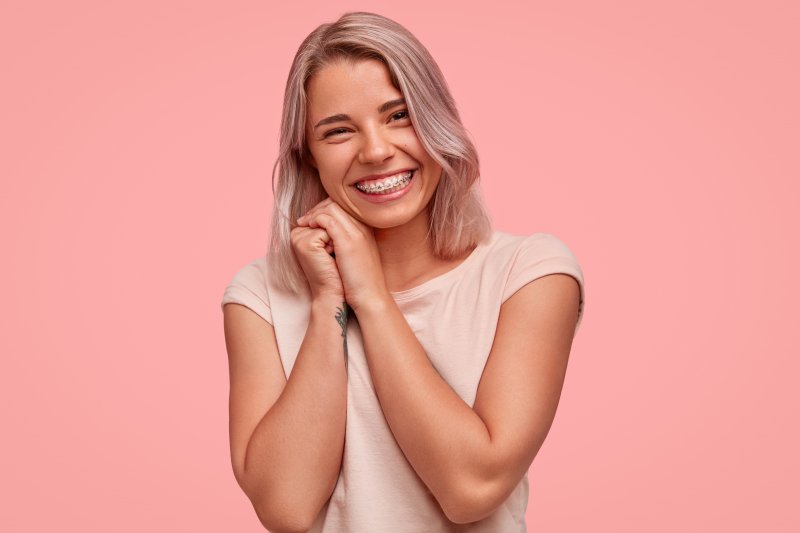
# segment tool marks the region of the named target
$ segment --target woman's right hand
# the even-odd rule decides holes
[[[292,229],[290,233],[291,245],[297,259],[307,278],[313,300],[322,297],[334,297],[344,301],[344,291],[341,279],[335,260],[331,255],[332,251],[331,238],[323,228],[312,228],[300,225]]]

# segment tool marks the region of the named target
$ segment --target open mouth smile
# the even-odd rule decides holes
[[[414,171],[406,171],[395,175],[375,180],[366,180],[355,184],[355,187],[360,191],[366,194],[389,194],[400,190],[406,187],[409,183],[413,175]]]
[[[392,176],[375,180],[367,180],[355,183],[354,187],[358,192],[358,196],[367,200],[373,203],[381,203],[386,202],[400,198],[409,192],[415,182],[416,168],[415,170],[405,171]]]

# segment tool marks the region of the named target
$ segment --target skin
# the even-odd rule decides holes
[[[308,82],[309,109],[306,126],[308,147],[328,197],[300,218],[291,234],[294,250],[310,284],[313,302],[346,302],[359,319],[368,366],[381,407],[399,447],[451,521],[462,523],[478,520],[494,512],[524,476],[550,428],[559,399],[575,327],[579,301],[579,286],[573,278],[562,274],[545,275],[522,288],[502,305],[494,343],[472,408],[466,404],[437,373],[389,292],[412,287],[451,269],[465,258],[447,262],[436,259],[426,238],[428,206],[441,176],[441,167],[425,152],[402,105],[381,113],[377,107],[402,95],[391,83],[387,69],[380,62],[369,60],[355,63],[341,62],[326,66]],[[361,177],[403,168],[418,168],[414,189],[398,201],[374,205],[359,197],[352,185]],[[313,129],[320,119],[345,112],[352,119]]]
[[[305,216],[321,216],[322,222],[349,214],[351,235],[356,231],[369,242],[357,258],[347,253],[345,274],[362,281],[358,285],[368,290],[376,289],[398,291],[418,284],[452,268],[467,256],[451,261],[438,260],[434,255],[431,243],[425,239],[427,228],[427,208],[439,182],[442,168],[424,149],[415,132],[406,107],[401,104],[380,114],[376,111],[381,104],[402,97],[402,93],[392,86],[388,71],[379,61],[362,61],[354,64],[343,62],[326,67],[308,81],[309,110],[306,125],[307,144],[312,157],[310,163],[318,170],[321,182],[329,197],[309,211]],[[362,177],[407,168],[417,168],[412,190],[399,201],[377,204],[370,203],[360,197],[353,184]],[[323,118],[345,112],[352,120],[328,124],[314,130],[313,125]],[[361,290],[352,285],[348,295],[348,303],[352,306],[368,294],[355,294]],[[306,217],[297,223],[311,227]],[[356,266],[355,260],[364,262]]]

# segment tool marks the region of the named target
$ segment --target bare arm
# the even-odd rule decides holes
[[[356,310],[361,328],[367,360],[381,407],[395,438],[409,462],[437,499],[450,520],[459,523],[473,522],[488,516],[506,499],[525,474],[544,440],[554,418],[564,378],[578,312],[579,288],[576,281],[562,273],[541,278],[524,287],[503,304],[494,343],[479,386],[474,407],[470,408],[438,374],[394,301],[388,297]]]
[[[546,275],[529,283],[502,303],[494,341],[471,409],[439,375],[388,290],[373,230],[349,215],[337,203],[324,200],[298,221],[325,230],[333,238],[337,264],[348,303],[358,318],[366,357],[375,390],[388,425],[407,460],[440,504],[449,520],[459,523],[475,522],[494,512],[523,477],[550,429],[560,395],[578,316],[580,288],[576,280],[564,274]]]
[[[341,318],[336,319],[343,302],[334,298],[320,297],[313,302],[309,325],[288,381],[282,368],[272,326],[246,307],[235,305],[225,305],[225,334],[230,366],[230,429],[232,462],[236,479],[251,501],[262,524],[272,532],[307,530],[333,492],[340,470],[344,443],[347,389]]]

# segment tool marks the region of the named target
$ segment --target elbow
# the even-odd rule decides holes
[[[237,477],[255,512],[259,521],[265,529],[271,533],[284,533],[307,532],[313,527],[321,511],[325,509],[336,482],[325,493],[315,494],[305,486],[294,484],[290,486],[269,486],[263,480],[259,481],[242,475]]]
[[[265,529],[271,533],[305,533],[309,531],[313,524],[313,520],[296,513],[289,511],[282,513],[276,513],[274,510],[261,506],[254,505],[255,511],[260,522]]]
[[[259,498],[258,500],[250,500],[260,522],[265,529],[271,533],[306,533],[312,526],[316,518],[316,514],[309,513],[299,508],[297,504],[299,500],[292,502],[275,501],[274,499]]]
[[[320,507],[312,508],[311,503],[314,498],[304,497],[296,491],[288,490],[284,487],[280,489],[258,486],[254,480],[241,473],[236,478],[252,506],[259,521],[265,529],[271,533],[305,533],[312,527],[320,511]]]
[[[456,524],[466,524],[476,522],[486,518],[496,511],[503,501],[491,483],[472,483],[452,492],[453,496],[442,508],[448,520]]]

